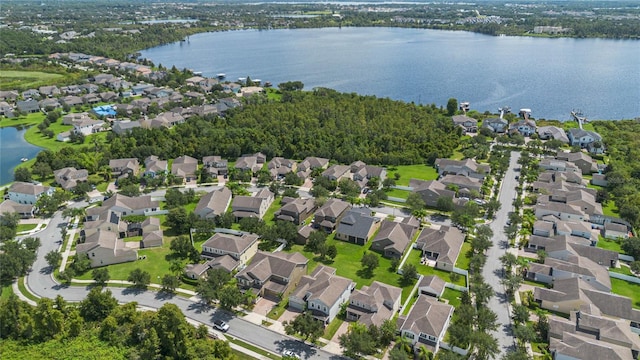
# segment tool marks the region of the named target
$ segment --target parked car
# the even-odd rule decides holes
[[[223,332],[224,332],[228,331],[230,327],[229,326],[227,323],[222,320],[216,319],[213,324],[214,328]]]
[[[296,353],[290,350],[284,350],[282,353],[283,357],[288,357],[293,358],[300,359],[300,356]]]

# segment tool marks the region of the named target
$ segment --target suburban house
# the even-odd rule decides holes
[[[256,217],[262,219],[274,200],[274,194],[266,188],[262,188],[253,196],[238,196],[234,197],[231,205],[234,217],[237,219],[248,217]]]
[[[219,175],[226,175],[228,172],[228,160],[223,159],[219,156],[204,156],[203,159],[203,168],[211,174],[216,176]]]
[[[315,228],[318,228],[330,233],[335,229],[341,218],[346,211],[351,208],[350,204],[342,200],[334,198],[330,198],[315,212],[313,222]]]
[[[258,243],[259,235],[247,233],[242,233],[238,235],[219,232],[215,234],[202,244],[202,257],[209,259],[225,255],[230,255],[242,265],[246,264],[258,251]]]
[[[159,174],[166,174],[168,170],[168,161],[162,160],[158,157],[153,154],[145,159],[144,164],[145,162],[145,170],[143,174],[144,176],[148,176],[153,178]]]
[[[312,157],[308,157],[298,164],[297,169],[297,176],[304,179],[308,178],[312,171],[317,168],[320,169],[326,169],[329,163],[329,159],[324,158]]]
[[[423,180],[411,179],[409,186],[413,188],[413,192],[419,193],[421,197],[425,203],[426,206],[434,208],[437,207],[438,199],[441,197],[448,198],[452,199],[455,198],[455,191],[447,189],[447,186],[441,182],[436,180],[424,181]]]
[[[516,131],[520,133],[521,135],[526,136],[530,136],[535,133],[536,133],[536,125],[535,121],[528,119],[522,119],[514,123],[511,123],[509,127],[511,132],[512,131]]]
[[[583,175],[589,175],[598,171],[597,167],[597,163],[588,155],[582,151],[578,152],[573,152],[571,153],[559,150],[556,156],[557,159],[567,161],[576,165],[581,171]]]
[[[352,175],[352,179],[359,185],[361,189],[368,185],[369,180],[372,178],[377,178],[378,182],[377,189],[381,188],[386,177],[387,172],[385,168],[377,166],[366,165],[363,161],[356,161],[350,165]]]
[[[608,185],[606,174],[595,173],[594,175],[593,173],[590,183],[597,186],[607,187]]]
[[[452,175],[450,174],[443,177],[438,181],[447,186],[451,185],[458,187],[458,196],[472,197],[472,192],[476,192],[480,195],[482,188],[482,180],[462,175]]]
[[[374,216],[371,216],[371,210],[368,208],[353,208],[348,210],[340,220],[336,230],[335,239],[346,241],[360,245],[365,245],[371,237],[380,226],[380,219]]]
[[[572,128],[567,131],[567,135],[571,146],[579,146],[582,148],[586,148],[590,144],[594,142],[602,142],[602,137],[598,133],[577,128]]]
[[[229,255],[224,255],[210,259],[204,263],[194,264],[187,264],[184,270],[186,276],[191,279],[199,279],[205,277],[208,270],[213,269],[221,269],[228,273],[230,273],[237,268],[239,263],[234,258]]]
[[[125,158],[123,159],[111,159],[109,162],[109,166],[114,176],[118,177],[129,176],[137,176],[139,171],[139,163],[137,158]]]
[[[547,157],[541,160],[538,165],[541,169],[546,170],[556,171],[563,172],[572,172],[581,173],[581,170],[574,164],[567,161],[550,158]]]
[[[596,202],[596,198],[593,189],[583,188],[582,189],[570,191],[558,190],[553,190],[549,195],[539,195],[537,199],[537,205],[552,203],[564,204],[577,206],[581,211],[588,215],[597,214],[603,214],[602,204]]]
[[[77,134],[81,134],[86,136],[102,131],[105,124],[105,122],[101,120],[85,119],[86,120],[76,121],[72,124],[74,128],[73,131]]]
[[[508,127],[508,121],[502,118],[491,118],[484,120],[482,127],[487,128],[493,132],[496,133],[505,133]]]
[[[160,219],[156,217],[148,217],[141,223],[129,223],[127,231],[128,231],[127,236],[143,236],[139,244],[141,249],[155,247],[161,247],[163,244],[163,232],[160,223]]]
[[[547,215],[553,215],[557,217],[562,220],[573,220],[584,221],[587,217],[587,216],[578,205],[575,205],[558,202],[548,202],[546,203],[538,203],[535,207],[535,215],[537,219],[541,219]]]
[[[40,111],[40,107],[38,101],[34,100],[25,100],[23,101],[17,101],[16,103],[16,107],[20,112],[25,113],[35,113]]]
[[[564,235],[560,235],[548,238],[531,235],[526,251],[530,251],[545,250],[549,257],[561,260],[568,261],[577,256],[585,257],[602,266],[609,267],[615,267],[618,262],[618,253],[614,251],[598,248],[591,245],[590,241],[586,241],[582,238],[573,236]]]
[[[361,289],[353,291],[349,299],[349,304],[346,310],[346,319],[350,321],[357,321],[367,326],[374,325],[380,327],[385,320],[392,319],[399,309],[400,305],[402,290],[401,288],[375,281],[369,286],[363,286]]]
[[[411,242],[418,229],[420,224],[415,217],[406,217],[402,222],[398,222],[386,220],[382,220],[379,230],[372,242],[370,249],[377,252],[381,253],[384,257],[400,259]]]
[[[337,164],[331,166],[322,172],[321,176],[333,181],[337,181],[343,178],[350,178],[349,174],[351,170],[350,166]]]
[[[38,199],[43,195],[52,195],[55,189],[51,187],[47,187],[40,184],[36,184],[24,182],[15,182],[11,184],[8,190],[8,199],[15,202],[19,204],[24,204],[35,205]]]
[[[311,275],[306,275],[302,277],[297,288],[293,291],[289,297],[289,308],[298,311],[310,310],[315,319],[322,321],[326,325],[330,323],[337,315],[340,310],[341,305],[348,301],[355,284],[352,280],[336,275],[336,269],[322,265],[318,265]]]
[[[232,192],[226,187],[221,187],[220,189],[212,191],[202,196],[198,202],[194,211],[195,214],[204,219],[212,219],[225,213],[230,205],[232,198]]]
[[[453,124],[460,127],[464,130],[464,132],[474,133],[478,131],[478,127],[477,120],[468,116],[464,115],[454,115],[452,118]]]
[[[587,282],[595,289],[602,291],[611,291],[611,282],[607,268],[585,257],[576,256],[563,260],[547,257],[546,256],[544,264],[535,263],[531,263],[526,273],[526,279],[552,285],[555,281],[574,277],[579,278]]]
[[[132,129],[141,127],[141,125],[140,121],[134,120],[136,121],[126,120],[122,120],[118,121],[115,121],[112,127],[112,131],[117,134],[121,135],[131,131]]]
[[[430,275],[428,276],[423,276],[418,285],[418,291],[420,295],[425,295],[430,296],[436,298],[440,298],[443,294],[446,287],[446,282],[437,275]]]
[[[297,167],[297,163],[293,160],[286,159],[281,157],[274,157],[268,162],[267,167],[269,171],[272,178],[275,179],[282,179],[286,174],[291,173],[296,171]]]
[[[243,155],[242,157],[238,158],[235,164],[234,168],[240,171],[247,172],[255,173],[262,169],[266,160],[266,155],[261,153],[257,153],[252,155]]]
[[[615,319],[604,316],[597,307],[590,305],[581,305],[579,310],[571,311],[569,319],[556,316],[549,316],[549,335],[550,349],[555,358],[568,357],[592,360],[603,359],[636,359],[640,352],[640,339],[637,334],[632,331],[627,320]]]
[[[188,183],[192,181],[196,181],[197,177],[196,173],[198,168],[198,160],[194,158],[189,156],[183,155],[173,160],[171,168],[171,173],[177,178],[183,179],[184,182]]]
[[[607,239],[624,239],[629,238],[629,231],[626,225],[609,222],[604,224],[603,232],[603,236]]]
[[[440,229],[428,228],[424,228],[416,240],[415,248],[422,250],[422,256],[428,260],[435,261],[436,268],[448,271],[452,271],[454,266],[461,251],[465,236],[458,228],[445,226],[443,224]]]
[[[561,128],[554,126],[543,126],[536,129],[540,140],[551,140],[553,139],[561,141],[563,143],[568,144],[569,140],[564,130]]]
[[[34,206],[29,204],[20,204],[12,200],[7,199],[0,203],[0,215],[7,213],[11,214],[16,213],[23,219],[31,218],[35,215],[33,214]]]
[[[406,316],[401,315],[398,319],[397,324],[401,333],[401,337],[409,340],[414,348],[423,345],[435,353],[439,350],[440,344],[444,337],[454,311],[454,307],[450,305],[443,303],[432,297],[420,294],[410,311]]]
[[[273,253],[269,252],[258,251],[249,265],[236,274],[236,278],[241,288],[249,289],[260,296],[278,300],[288,297],[289,293],[297,286],[301,278],[306,274],[308,259],[298,252],[293,253],[277,252]]]
[[[54,171],[54,177],[56,182],[65,190],[70,190],[74,189],[79,182],[86,182],[88,179],[88,172],[86,169],[82,169],[78,170],[73,167],[67,167]]]
[[[477,179],[484,179],[486,175],[488,175],[490,171],[490,165],[478,164],[474,159],[455,160],[439,158],[435,160],[435,166],[438,172],[439,178],[448,175],[460,175]]]
[[[86,255],[91,261],[91,267],[97,267],[133,261],[137,260],[138,257],[136,249],[127,248],[124,242],[120,240],[115,232],[100,230],[85,238],[85,242],[76,246],[76,256]]]
[[[62,123],[65,125],[73,125],[74,123],[92,119],[87,112],[84,112],[80,113],[70,113],[62,116]]]
[[[111,210],[120,214],[123,216],[130,215],[146,215],[151,212],[157,211],[160,207],[159,202],[152,200],[151,196],[128,197],[117,192],[115,195],[104,201],[101,207],[91,208],[87,209],[86,214],[86,221],[91,221],[99,219],[101,216],[105,215],[107,210]]]
[[[311,198],[296,198],[285,197],[280,201],[283,205],[275,214],[275,216],[278,220],[289,221],[297,225],[304,223],[306,219],[310,216],[316,208],[315,199]]]

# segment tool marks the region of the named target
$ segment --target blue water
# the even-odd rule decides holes
[[[509,106],[513,109],[532,108],[534,118],[570,120],[570,110],[579,109],[590,119],[619,119],[640,117],[640,41],[593,39],[558,39],[519,37],[496,37],[466,32],[391,28],[326,28],[320,29],[215,32],[190,36],[189,41],[165,45],[143,51],[141,55],[167,67],[189,68],[211,77],[224,72],[229,80],[248,76],[277,84],[284,81],[299,80],[305,84],[305,89],[321,86],[343,91],[444,106],[449,98],[470,102],[472,109],[496,113],[498,107]]]
[[[14,168],[21,163],[21,159],[24,158],[32,159],[37,155],[42,148],[30,144],[24,140],[24,134],[27,129],[20,129],[13,127],[0,128],[0,184],[4,184],[13,181]]]

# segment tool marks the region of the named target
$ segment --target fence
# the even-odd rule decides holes
[[[158,215],[165,215],[169,213],[169,211],[167,210],[157,210],[155,211],[145,211],[144,214],[145,216]]]
[[[622,254],[621,254],[618,255],[619,259],[620,260],[628,262],[632,262],[635,261],[634,257],[632,256]]]
[[[451,345],[443,341],[440,341],[440,347],[446,350],[452,351],[463,356],[466,356],[468,353],[468,349],[464,349],[457,347]]]

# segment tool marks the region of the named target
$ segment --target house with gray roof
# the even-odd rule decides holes
[[[97,267],[126,262],[135,261],[138,257],[137,250],[127,247],[123,241],[118,238],[116,233],[110,231],[100,230],[86,238],[84,243],[76,245],[76,256],[86,255],[91,261],[91,267]]]
[[[336,230],[335,238],[339,240],[345,241],[361,245],[365,245],[373,235],[380,225],[380,219],[374,216],[371,216],[371,210],[368,208],[353,208],[348,210],[340,220]]]
[[[145,162],[145,170],[143,174],[145,176],[152,177],[152,178],[160,174],[166,174],[168,170],[168,161],[161,159],[153,154],[145,159],[144,164]]]
[[[546,256],[544,264],[532,263],[526,273],[526,279],[552,285],[554,281],[564,279],[575,277],[582,279],[589,283],[593,288],[602,291],[611,291],[611,282],[607,268],[585,257],[577,256],[561,260]]]
[[[294,160],[286,159],[282,157],[274,157],[269,161],[267,165],[267,169],[269,170],[270,174],[273,179],[282,179],[287,174],[292,172],[296,172],[297,164]]]
[[[368,165],[361,161],[356,161],[350,165],[350,169],[353,182],[354,181],[359,185],[361,189],[368,185],[369,180],[372,178],[378,178],[378,184],[377,189],[381,188],[386,177],[387,173],[385,168],[377,166]]]
[[[267,188],[263,188],[253,196],[238,196],[234,197],[231,205],[234,217],[238,220],[247,217],[255,217],[262,219],[274,200],[274,194],[270,192]]]
[[[11,214],[16,213],[23,219],[32,218],[34,215],[34,206],[29,204],[20,204],[12,200],[7,199],[0,203],[0,214],[10,213]]]
[[[599,214],[603,214],[602,205],[596,201],[596,195],[592,189],[582,188],[581,189],[569,191],[561,190],[554,190],[549,194],[538,196],[536,206],[540,204],[555,203],[571,205],[577,206],[581,211],[588,215]]]
[[[400,259],[408,247],[417,231],[419,226],[419,223],[411,221],[413,217],[407,217],[402,222],[390,221],[386,219],[382,221],[378,232],[372,242],[370,249],[377,252],[381,253],[384,257]]]
[[[453,124],[460,127],[464,130],[464,132],[474,133],[478,131],[478,125],[477,120],[466,115],[454,115],[452,118]]]
[[[303,276],[306,275],[307,269],[308,259],[300,253],[268,252],[258,251],[249,265],[236,274],[236,278],[241,288],[247,289],[263,297],[279,300],[288,297]]]
[[[434,180],[427,181],[415,179],[411,179],[409,186],[413,188],[413,192],[419,193],[421,197],[425,203],[426,206],[433,208],[437,207],[437,203],[439,198],[441,197],[453,199],[455,198],[455,191],[447,189],[447,186],[440,181]]]
[[[490,166],[485,164],[478,164],[474,159],[455,160],[439,158],[435,160],[435,166],[440,177],[447,175],[460,175],[477,179],[484,179],[486,175],[488,175],[490,171]]]
[[[329,233],[334,231],[341,218],[347,210],[351,208],[350,204],[342,200],[334,198],[329,198],[315,213],[313,223],[315,228],[321,229]]]
[[[297,170],[297,175],[302,178],[305,179],[310,175],[313,170],[317,168],[322,169],[326,169],[329,163],[329,159],[316,157],[308,157],[298,164]]]
[[[607,239],[624,239],[629,238],[630,233],[626,225],[609,222],[605,222],[603,230],[603,236]]]
[[[563,143],[568,144],[569,140],[564,130],[561,128],[554,126],[542,126],[537,129],[538,136],[542,140],[549,140],[553,139],[561,141]]]
[[[522,119],[518,121],[510,124],[509,127],[510,131],[514,131],[519,133],[524,136],[530,136],[536,132],[536,124],[534,120],[528,119]]]
[[[434,260],[436,268],[448,271],[452,271],[453,268],[461,251],[465,236],[458,228],[445,226],[443,224],[440,229],[428,228],[424,228],[416,240],[415,248],[422,250],[422,256],[430,260]]]
[[[201,255],[204,258],[209,259],[225,255],[229,255],[239,262],[241,266],[245,264],[257,253],[259,236],[255,234],[245,233],[235,234],[218,232],[203,243]]]
[[[495,133],[505,133],[508,127],[508,121],[504,119],[500,118],[488,118],[490,119],[485,119],[482,125],[482,127],[487,128],[490,130]]]
[[[116,133],[117,134],[121,135],[131,131],[135,128],[139,128],[142,126],[141,125],[140,121],[134,120],[122,120],[118,121],[115,121],[112,127],[112,131]]]
[[[197,177],[196,173],[198,168],[198,160],[192,157],[184,155],[173,160],[171,168],[171,172],[175,177],[183,180],[183,182],[188,183],[192,181],[196,181]]]
[[[194,211],[195,214],[204,219],[212,219],[225,213],[231,203],[232,197],[231,189],[230,191],[228,187],[221,187],[220,189],[212,191],[202,196],[198,202]]]
[[[578,205],[575,205],[557,202],[548,202],[544,203],[540,203],[535,206],[535,215],[537,219],[541,219],[544,216],[549,215],[553,215],[557,217],[562,220],[573,220],[584,221],[587,217],[587,216]]]
[[[36,184],[16,181],[12,183],[8,190],[8,199],[13,201],[19,204],[24,204],[35,205],[37,201],[41,196],[46,195],[52,195],[55,190],[54,188],[41,185],[42,184]]]
[[[418,291],[420,295],[425,295],[437,298],[440,298],[443,294],[446,287],[446,282],[442,279],[436,275],[429,275],[427,276],[423,276],[418,285]]]
[[[352,280],[336,275],[336,269],[324,265],[320,265],[309,275],[303,276],[295,290],[289,295],[289,308],[298,311],[310,310],[315,319],[321,321],[326,325],[330,323],[337,315],[340,310],[341,305],[347,302],[356,284]]]
[[[350,321],[357,321],[367,326],[374,325],[380,327],[385,320],[393,318],[399,309],[400,305],[402,290],[401,288],[375,281],[369,286],[364,286],[360,289],[354,290],[349,299],[349,303],[346,312],[346,319]]]
[[[462,175],[453,175],[449,174],[442,177],[439,181],[446,186],[451,185],[458,187],[458,195],[461,196],[471,197],[473,191],[481,194],[483,180],[469,177]]]
[[[215,176],[228,174],[228,161],[225,159],[223,159],[219,156],[206,156],[202,158],[203,162],[203,167],[206,171]]]
[[[72,167],[67,167],[54,171],[54,177],[56,182],[65,190],[71,190],[75,188],[79,182],[86,182],[88,179],[88,170],[84,169],[77,170],[76,168]]]
[[[185,276],[191,279],[198,279],[206,277],[208,270],[215,269],[221,269],[229,273],[230,273],[236,269],[239,263],[234,258],[229,255],[225,255],[217,257],[207,260],[205,263],[191,264],[186,265],[184,270]]]
[[[34,100],[26,100],[22,101],[17,101],[16,104],[16,109],[23,113],[33,113],[38,112],[40,111],[40,107],[38,101]]]
[[[406,316],[400,315],[397,322],[402,338],[408,339],[415,348],[423,345],[436,354],[448,328],[454,310],[453,306],[443,303],[432,297],[424,295],[420,295],[409,312]]]
[[[602,142],[602,137],[598,133],[591,131],[584,130],[579,128],[572,128],[567,131],[567,135],[569,139],[571,146],[579,146],[582,148],[586,148],[590,144],[594,142]]]
[[[538,165],[541,169],[545,170],[549,170],[563,172],[577,172],[581,173],[581,170],[574,164],[567,161],[554,159],[555,158],[548,158],[548,157],[541,160]]]
[[[571,152],[571,153],[559,150],[556,156],[557,159],[567,161],[576,165],[581,171],[583,175],[589,175],[598,171],[597,164],[589,155],[581,151],[577,152]]]
[[[321,175],[322,176],[330,180],[337,181],[343,178],[350,178],[350,173],[351,169],[350,166],[337,164],[331,166],[324,171]]]
[[[255,173],[262,169],[266,161],[266,156],[261,153],[258,153],[250,155],[244,155],[237,159],[234,168],[240,171],[244,171],[248,172]]]
[[[283,205],[275,214],[275,216],[278,220],[289,221],[297,225],[302,224],[313,212],[316,208],[315,199],[311,198],[293,198],[285,197],[280,201]]]
[[[549,342],[549,348],[553,359],[570,359],[593,360],[607,359],[626,360],[634,360],[637,358],[630,349],[613,343],[609,343],[595,339],[591,336],[586,336],[582,334],[564,333],[562,339],[551,338]]]
[[[109,166],[111,170],[113,175],[117,177],[128,176],[137,176],[139,172],[139,162],[137,158],[125,158],[121,159],[111,159],[109,162]]]

